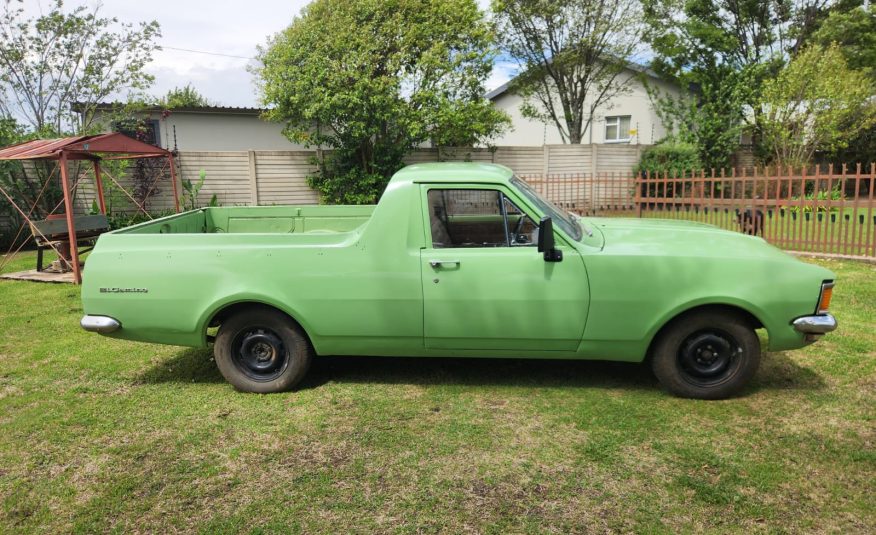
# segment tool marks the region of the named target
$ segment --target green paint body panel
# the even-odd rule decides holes
[[[766,328],[772,351],[805,346],[804,337],[790,326],[793,319],[814,313],[822,282],[836,278],[829,270],[797,260],[757,238],[696,223],[642,219],[583,218],[580,222],[591,231],[577,240],[555,225],[555,239],[565,258],[560,262],[546,262],[534,247],[432,248],[425,193],[431,188],[498,189],[536,221],[545,214],[511,183],[512,172],[502,166],[468,163],[410,165],[395,175],[377,206],[293,206],[208,208],[172,216],[102,235],[87,262],[82,289],[84,313],[114,317],[123,326],[108,337],[198,347],[206,346],[206,329],[212,318],[226,307],[241,303],[263,303],[284,311],[305,329],[319,355],[469,356],[478,357],[570,358],[641,361],[659,328],[681,313],[701,305],[727,305],[746,310]],[[148,290],[134,293],[105,291],[114,288]],[[432,260],[459,262],[432,267]]]

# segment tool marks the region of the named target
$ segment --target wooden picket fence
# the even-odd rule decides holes
[[[760,236],[772,244],[787,250],[857,257],[876,258],[876,200],[873,195],[876,184],[876,164],[865,169],[858,165],[809,170],[744,169],[726,172],[704,171],[676,176],[667,173],[653,176],[617,173],[600,175],[555,175],[522,177],[543,195],[564,209],[583,215],[678,219],[700,222]]]

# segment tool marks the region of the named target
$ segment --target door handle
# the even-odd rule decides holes
[[[438,268],[447,265],[453,265],[460,266],[461,262],[458,260],[430,260],[429,263],[432,268]]]

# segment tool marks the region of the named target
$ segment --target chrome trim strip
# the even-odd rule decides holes
[[[114,332],[120,328],[121,324],[115,319],[107,316],[86,315],[81,318],[80,324],[83,329],[90,332],[95,332],[103,334]]]
[[[824,334],[833,331],[837,328],[837,321],[831,314],[823,314],[821,315],[805,316],[795,319],[792,323],[796,331],[806,334]]]

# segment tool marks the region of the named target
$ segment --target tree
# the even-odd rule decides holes
[[[99,7],[89,11],[83,5],[66,13],[62,0],[56,0],[47,14],[32,18],[25,18],[24,9],[6,1],[0,20],[0,90],[6,97],[0,99],[1,111],[22,121],[32,130],[43,136],[56,136],[65,133],[88,131],[93,120],[96,105],[111,96],[128,91],[143,91],[153,80],[143,69],[152,57],[156,39],[160,36],[158,23],[154,21],[136,25],[121,23],[115,18],[99,17]],[[81,114],[71,110],[73,103],[78,103]]]
[[[858,70],[866,70],[876,81],[876,4],[871,4],[869,8],[859,7],[846,11],[838,11],[832,12],[821,27],[812,36],[812,43],[825,47],[837,43],[850,68]]]
[[[876,84],[876,4],[871,4],[868,8],[857,6],[847,10],[837,10],[832,12],[812,38],[813,43],[826,47],[833,43],[837,43],[850,68],[868,73],[872,81]],[[867,164],[876,161],[876,124],[862,131],[848,142],[848,146],[837,150],[828,155],[834,161],[840,163],[858,163]]]
[[[653,65],[662,72],[678,76],[686,70],[705,71],[711,66],[725,65],[736,70],[757,69],[763,78],[779,70],[788,56],[797,52],[827,15],[832,4],[831,0],[767,0],[644,0],[645,15],[650,27],[648,37],[657,54]]]
[[[266,117],[286,124],[285,133],[291,140],[311,146],[333,149],[319,161],[319,172],[309,180],[327,202],[374,203],[392,174],[403,166],[402,158],[413,148],[430,140],[434,143],[471,144],[489,139],[503,128],[508,118],[485,100],[483,84],[490,73],[495,52],[491,45],[492,33],[473,0],[315,0],[284,30],[259,49],[260,66],[255,69],[260,81],[263,103],[271,108]]]
[[[20,139],[21,133],[20,128],[16,121],[13,118],[0,115],[0,147],[4,147],[16,143]]]
[[[188,84],[181,88],[176,87],[165,94],[159,101],[159,105],[170,110],[177,108],[196,107],[201,107],[210,106],[211,102],[194,88],[191,84]]]
[[[564,143],[581,143],[584,134],[593,122],[595,110],[628,90],[629,75],[624,75],[634,56],[639,52],[642,38],[641,12],[638,0],[493,0],[492,8],[502,48],[519,63],[521,73],[514,79],[513,89],[524,98],[523,115],[547,123],[555,124]]]
[[[865,73],[850,69],[838,46],[834,44],[826,48],[814,44],[801,51],[776,78],[764,83],[762,109],[763,115],[764,141],[770,151],[773,163],[782,166],[802,166],[811,163],[816,150],[831,152],[844,148],[850,140],[876,122],[876,106],[871,100],[875,89]]]
[[[704,76],[701,83],[692,85],[693,89],[682,87],[678,95],[662,93],[656,86],[645,83],[656,112],[670,134],[669,139],[691,144],[697,148],[699,159],[705,168],[719,169],[729,167],[732,162],[732,156],[739,146],[739,140],[745,125],[745,105],[751,82],[745,82],[749,77],[747,71],[734,71],[729,68],[716,66],[708,76]]]
[[[19,141],[21,134],[20,129],[14,119],[0,115],[0,148],[13,144]],[[13,185],[10,174],[14,164],[6,161],[0,161],[0,185],[7,189]],[[14,221],[18,221],[18,215],[13,208],[4,197],[0,196],[0,218],[5,217],[9,217]],[[4,228],[0,224],[0,246],[5,245],[11,237],[3,235]]]
[[[765,81],[776,74],[791,55],[799,51],[825,18],[832,4],[831,0],[796,0],[790,2],[779,0],[644,0],[645,17],[650,29],[646,36],[656,55],[651,66],[661,75],[685,88],[692,87],[689,106],[678,107],[685,114],[693,107],[696,111],[696,140],[704,166],[725,167],[738,146],[739,133],[745,127],[752,133],[755,144],[759,144],[761,137],[760,89]]]

